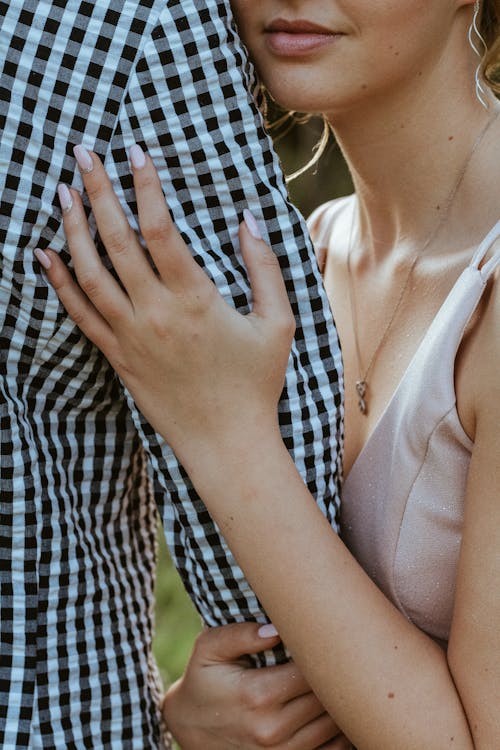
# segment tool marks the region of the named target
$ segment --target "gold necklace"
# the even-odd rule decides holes
[[[358,407],[363,415],[368,415],[368,404],[367,400],[369,387],[368,382],[368,377],[379,352],[386,340],[401,304],[418,261],[439,232],[448,216],[455,197],[461,185],[473,156],[490,127],[500,114],[500,109],[493,117],[489,119],[476,138],[464,164],[461,168],[459,173],[446,200],[444,211],[440,214],[439,220],[424,243],[415,253],[395,306],[385,327],[377,343],[366,368],[363,372],[358,333],[358,323],[351,269],[351,259],[353,239],[353,230],[356,211],[356,203],[354,203],[348,242],[347,262],[348,288],[355,347],[358,367],[358,378],[355,383],[355,387],[358,399]]]

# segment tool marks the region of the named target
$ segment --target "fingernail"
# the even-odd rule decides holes
[[[135,169],[141,169],[145,166],[146,162],[145,154],[142,149],[138,144],[134,144],[130,149],[129,153],[130,161],[132,165]]]
[[[91,155],[84,146],[80,144],[74,147],[73,152],[80,170],[83,174],[87,174],[93,171],[93,161]]]
[[[259,228],[257,221],[253,215],[248,209],[244,209],[243,213],[243,217],[249,232],[255,239],[260,240],[262,239],[262,235]]]
[[[36,248],[33,252],[36,258],[40,264],[44,269],[49,270],[52,264],[50,259],[48,255],[40,248]]]
[[[59,200],[63,213],[67,213],[71,210],[73,203],[72,199],[71,194],[68,188],[65,184],[60,184],[57,189]]]
[[[273,624],[267,624],[260,627],[258,631],[259,637],[264,638],[270,638],[278,636],[279,634],[277,630]]]

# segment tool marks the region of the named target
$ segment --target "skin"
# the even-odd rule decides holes
[[[316,508],[282,444],[275,413],[294,327],[276,260],[267,246],[243,225],[239,236],[255,299],[253,313],[243,318],[225,304],[197,266],[170,221],[151,162],[134,170],[141,229],[160,276],[155,277],[123,217],[100,165],[94,156],[94,171],[83,177],[103,239],[126,292],[104,271],[91,240],[78,195],[64,220],[81,292],[55,254],[50,253],[48,275],[71,316],[108,357],[146,415],[176,451],[304,675],[331,716],[360,750],[442,748],[490,749],[499,745],[500,650],[498,646],[500,546],[498,395],[500,297],[497,282],[492,283],[459,351],[455,375],[458,409],[464,427],[474,442],[467,492],[463,539],[451,636],[446,653],[395,609],[359,566]],[[359,308],[361,352],[370,351],[387,324],[415,253],[433,232],[440,212],[488,115],[476,102],[471,85],[476,61],[464,44],[472,4],[455,0],[435,2],[261,2],[249,3],[235,3],[244,36],[268,88],[287,106],[295,88],[295,108],[327,111],[354,177],[359,204],[360,241],[353,254],[352,277]],[[443,228],[428,245],[386,344],[377,354],[368,419],[358,414],[352,389],[346,391],[346,468],[347,472],[399,380],[424,331],[484,232],[498,219],[499,121],[491,127],[471,162]],[[312,18],[318,8],[332,13],[332,29],[345,35],[305,62],[268,58],[263,35],[270,7],[276,14]],[[345,241],[328,253],[325,282],[333,303],[343,349],[347,385],[357,376],[350,316],[345,293]],[[389,49],[391,39],[399,42],[397,66]],[[306,69],[315,87],[302,85]],[[105,231],[111,215],[114,219],[112,236]]]
[[[276,750],[311,750],[320,746],[324,750],[350,750],[351,743],[343,737],[314,694],[294,663],[257,670],[251,667],[245,654],[261,651],[264,645],[255,623],[241,623],[223,627],[204,630],[197,640],[184,676],[171,687],[165,699],[167,724],[184,750],[221,750],[225,749],[256,750],[264,747]],[[269,645],[274,645],[280,639],[276,636]]]

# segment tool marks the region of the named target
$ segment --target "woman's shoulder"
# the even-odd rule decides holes
[[[470,326],[462,342],[462,351],[461,365],[457,372],[457,396],[463,395],[459,402],[466,404],[463,419],[471,425],[470,431],[473,435],[480,422],[489,423],[492,417],[495,423],[495,430],[498,431],[498,422],[500,414],[500,381],[498,377],[500,366],[500,246],[494,254],[498,264],[489,279]]]
[[[500,369],[500,337],[499,333],[500,327],[500,247],[496,255],[498,264],[495,271],[490,279],[489,289],[487,289],[484,308],[481,312],[478,339],[478,347],[484,355],[481,359],[485,362],[484,373],[487,382],[481,384],[481,392],[486,405],[489,401],[487,394],[495,393],[498,398],[500,391],[500,382],[498,378],[498,373]]]
[[[351,213],[355,195],[353,194],[331,200],[321,205],[313,211],[307,220],[308,228],[314,243],[327,240],[337,222],[341,217],[345,217],[346,213]]]
[[[334,199],[323,204],[313,211],[307,220],[307,224],[314,246],[320,270],[323,271],[329,247],[336,232],[342,225],[350,223],[352,217],[353,205],[356,198],[354,194]]]

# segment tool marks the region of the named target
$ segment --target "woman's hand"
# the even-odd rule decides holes
[[[241,250],[247,266],[254,298],[252,313],[242,316],[225,302],[199,265],[195,262],[170,217],[156,171],[149,157],[135,145],[131,152],[140,228],[157,271],[153,271],[149,260],[128,223],[97,155],[75,149],[82,168],[83,179],[102,240],[124,289],[104,267],[94,245],[79,194],[63,186],[58,189],[64,214],[64,225],[79,287],[55,252],[37,253],[63,305],[84,334],[102,350],[152,425],[169,442],[186,467],[210,448],[209,463],[230,443],[245,439],[249,432],[256,436],[264,429],[277,430],[276,406],[281,392],[295,326],[276,256],[260,238],[256,220],[249,214],[240,228]]]
[[[351,745],[338,729],[293,663],[261,669],[251,668],[244,654],[255,653],[277,644],[279,637],[263,638],[259,636],[259,625],[251,622],[204,630],[198,638],[185,673],[168,691],[164,703],[164,715],[168,726],[183,750],[257,750],[262,747],[277,750],[350,750]]]

